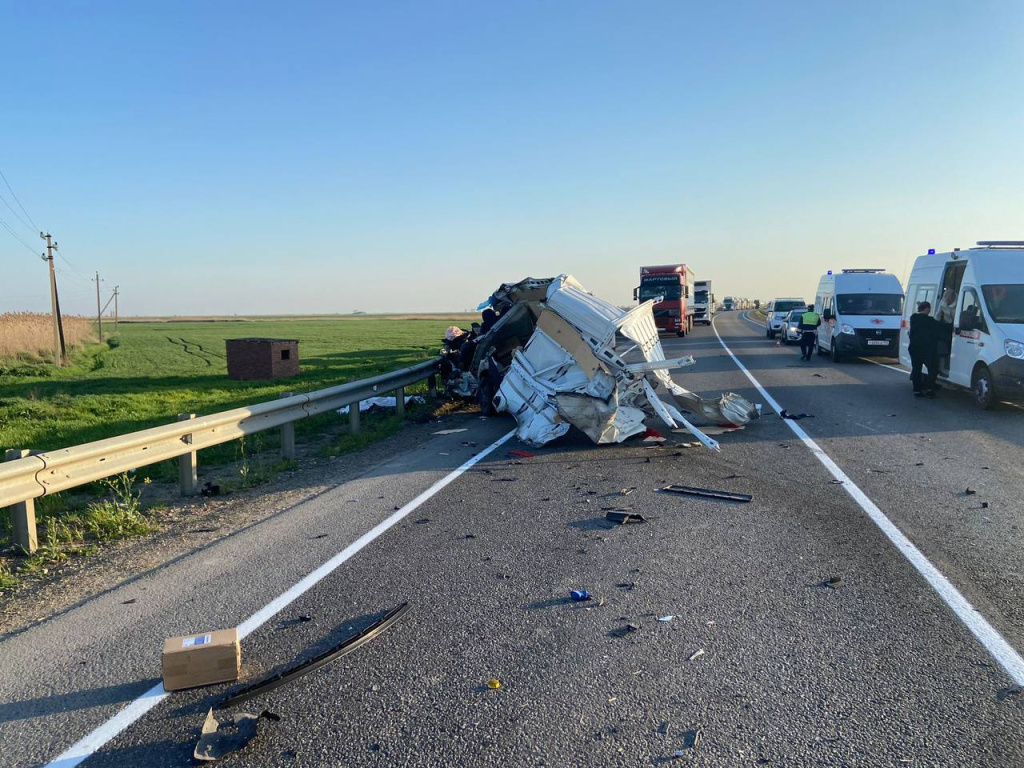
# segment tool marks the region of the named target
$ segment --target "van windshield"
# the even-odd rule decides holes
[[[898,316],[902,314],[903,302],[903,296],[899,294],[881,294],[869,293],[855,294],[837,294],[836,299],[838,311],[841,315],[889,315]]]
[[[1004,284],[1002,285],[983,285],[982,290],[989,313],[995,323],[1024,324],[1024,284]]]

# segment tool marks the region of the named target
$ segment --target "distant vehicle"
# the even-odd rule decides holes
[[[907,285],[907,300],[900,333],[899,352],[900,362],[909,366],[908,336],[909,320],[920,301],[930,301],[932,311],[947,327],[950,342],[941,348],[940,379],[973,392],[976,404],[983,409],[991,408],[998,400],[1024,400],[1024,241],[979,241],[976,248],[935,254],[933,250],[917,258]],[[947,292],[956,300],[947,316],[940,312],[943,295]]]
[[[655,304],[653,311],[655,322],[659,332],[666,333],[674,332],[679,336],[684,336],[693,328],[695,286],[693,273],[685,264],[640,267],[640,286],[634,290],[634,299],[643,302],[662,297],[662,301]]]
[[[782,328],[780,331],[782,343],[789,345],[792,342],[799,342],[802,336],[802,332],[800,328],[803,314],[806,312],[806,307],[792,310],[786,317]]]
[[[801,298],[777,298],[768,303],[765,327],[767,338],[772,339],[781,331],[791,311],[795,309],[806,309],[807,303]]]
[[[735,305],[735,301],[734,297],[728,296],[723,300],[722,311],[732,311]]]
[[[694,286],[694,323],[703,323],[709,325],[711,324],[715,313],[715,299],[712,289],[712,281],[708,280],[695,281]]]
[[[901,316],[903,311],[904,293],[898,278],[879,269],[844,269],[840,274],[827,273],[820,280],[815,299],[815,307],[822,320],[817,336],[817,349],[819,354],[830,354],[833,361],[840,362],[846,355],[897,356]]]

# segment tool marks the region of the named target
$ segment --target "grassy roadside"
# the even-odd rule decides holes
[[[162,321],[122,323],[117,335],[103,345],[93,344],[75,353],[71,367],[60,369],[21,357],[0,368],[0,447],[46,450],[75,445],[174,421],[178,412],[210,413],[277,398],[280,393],[310,391],[392,371],[435,356],[445,327],[454,323],[468,325],[468,316],[246,319],[193,322]],[[168,461],[141,468],[136,472],[36,501],[40,548],[31,558],[13,552],[9,516],[0,514],[0,595],[28,576],[43,575],[73,558],[91,555],[107,543],[152,532],[165,502],[176,499],[177,462]],[[201,478],[217,483],[226,492],[260,486],[296,464],[280,460],[279,430],[271,430],[202,451],[199,456]],[[359,450],[400,430],[403,420],[388,412],[364,412],[360,435],[348,434],[348,417],[330,412],[296,422],[296,436],[300,451],[323,456],[337,456]],[[224,340],[242,337],[297,338],[300,343],[300,375],[275,381],[235,381],[227,378]],[[408,407],[406,419],[432,419],[450,406],[434,404]],[[425,393],[426,383],[407,388],[406,394]]]

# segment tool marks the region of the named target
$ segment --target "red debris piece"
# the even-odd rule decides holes
[[[513,450],[509,452],[511,456],[515,456],[521,458],[533,458],[538,455],[528,451],[522,450]]]
[[[650,437],[663,438],[664,436],[658,431],[648,426],[644,435],[645,438]]]

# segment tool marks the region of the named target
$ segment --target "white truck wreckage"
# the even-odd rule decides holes
[[[684,427],[709,449],[717,451],[720,445],[683,416],[683,411],[717,425],[742,427],[760,415],[758,407],[735,393],[725,393],[716,400],[702,398],[673,382],[669,372],[696,364],[693,356],[666,359],[651,310],[656,301],[649,301],[627,311],[590,294],[572,277],[564,274],[555,278],[533,279],[502,285],[484,304],[484,325],[467,334],[454,327],[448,331],[442,372],[449,392],[476,398],[485,412],[509,412],[516,420],[519,440],[538,447],[564,435],[573,425],[598,444],[618,443],[647,430],[644,418],[656,415],[671,428]],[[659,386],[668,394],[659,397]]]

